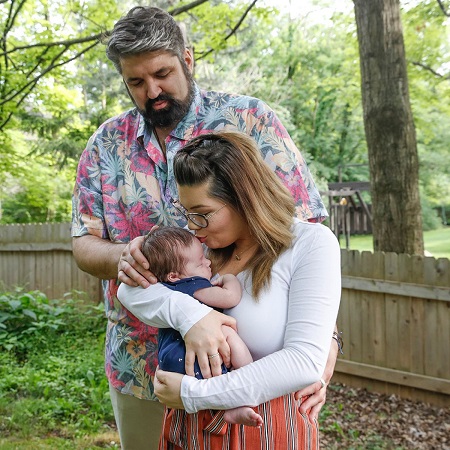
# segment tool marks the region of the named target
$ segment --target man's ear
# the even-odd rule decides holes
[[[184,58],[185,62],[188,68],[193,75],[194,69],[194,60],[193,51],[191,48],[187,48],[185,49]]]
[[[179,274],[176,272],[170,272],[167,277],[167,281],[172,282],[179,281],[180,279]]]

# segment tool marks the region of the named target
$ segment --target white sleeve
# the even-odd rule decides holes
[[[309,224],[318,228],[299,246],[294,247],[292,255],[292,275],[289,292],[288,315],[283,348],[248,365],[223,375],[205,380],[201,380],[188,376],[183,377],[181,388],[181,397],[187,413],[192,413],[206,409],[228,409],[241,406],[255,406],[270,400],[298,390],[318,381],[323,374],[331,344],[333,332],[339,307],[341,290],[340,261],[340,250],[337,240],[328,228],[318,224]]]
[[[172,328],[178,330],[183,338],[193,325],[209,313],[213,309],[208,306],[201,303],[189,295],[179,292],[174,291],[159,283],[152,285],[145,289],[138,287],[131,287],[123,283],[119,287],[117,295],[120,302],[140,320],[149,325],[160,328]]]

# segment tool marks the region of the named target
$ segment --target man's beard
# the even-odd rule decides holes
[[[175,126],[188,112],[194,97],[194,85],[193,80],[190,76],[187,80],[188,82],[188,92],[186,98],[183,100],[177,100],[171,95],[162,93],[156,99],[147,99],[144,110],[139,109],[139,111],[146,121],[148,121],[154,126],[158,128],[162,128]],[[166,101],[169,103],[165,108],[156,110],[152,107],[158,101]]]

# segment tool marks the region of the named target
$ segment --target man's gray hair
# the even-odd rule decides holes
[[[131,9],[125,16],[118,20],[113,29],[107,37],[106,55],[112,61],[119,73],[122,73],[120,59],[124,57],[150,52],[161,51],[166,51],[178,57],[180,61],[184,61],[184,53],[186,45],[183,33],[180,27],[175,21],[172,16],[160,8],[138,6]]]

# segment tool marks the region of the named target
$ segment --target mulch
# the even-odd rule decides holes
[[[321,434],[321,450],[350,449],[387,449],[450,450],[450,408],[441,408],[421,402],[416,402],[400,398],[394,395],[386,395],[369,392],[363,389],[350,388],[340,384],[333,384],[328,387],[327,396],[327,403],[321,414],[320,422]]]

